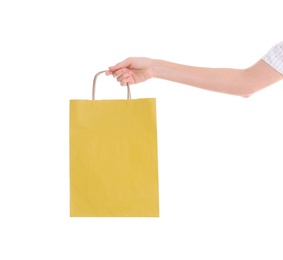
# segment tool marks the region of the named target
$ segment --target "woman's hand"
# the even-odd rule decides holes
[[[153,59],[147,58],[139,58],[131,57],[113,66],[109,67],[109,71],[106,72],[106,75],[113,75],[117,80],[120,84],[122,86],[126,86],[128,82],[128,84],[136,84],[147,80],[154,77],[153,68]]]

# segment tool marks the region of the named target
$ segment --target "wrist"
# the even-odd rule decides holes
[[[170,79],[172,73],[173,67],[173,63],[163,60],[155,59],[154,61],[153,59],[152,65],[153,77],[155,78],[162,79],[166,79],[166,80]]]
[[[161,65],[162,61],[157,59],[151,59],[151,66],[152,74],[153,78],[160,78],[161,72]]]

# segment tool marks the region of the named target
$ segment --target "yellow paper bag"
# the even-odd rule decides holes
[[[70,217],[159,217],[158,175],[157,139],[156,118],[156,100],[153,98],[113,100],[70,100]],[[95,76],[93,87],[93,99],[96,78],[101,72]],[[128,85],[128,98],[130,97]]]

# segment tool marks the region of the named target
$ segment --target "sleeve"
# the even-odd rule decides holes
[[[263,60],[272,67],[280,73],[283,74],[283,41],[273,46],[262,58],[262,60]]]

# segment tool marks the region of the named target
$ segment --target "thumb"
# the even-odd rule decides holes
[[[126,68],[130,66],[131,65],[131,61],[128,59],[127,59],[123,61],[118,63],[114,66],[110,66],[109,69],[111,72],[114,72],[122,68]]]

